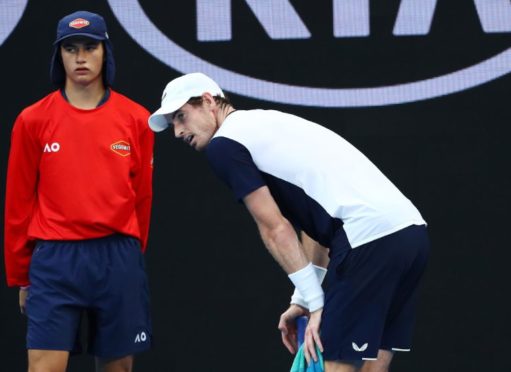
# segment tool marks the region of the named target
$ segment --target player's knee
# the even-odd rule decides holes
[[[325,361],[325,372],[354,372],[358,371],[360,366],[362,365],[362,361]]]
[[[56,365],[50,364],[52,363],[38,362],[30,362],[28,368],[28,372],[65,372],[66,370],[66,366]]]
[[[389,351],[385,350],[379,350],[377,360],[371,361],[366,361],[360,371],[361,372],[388,372],[389,370],[393,355],[393,353]]]
[[[132,356],[127,356],[122,358],[116,359],[97,359],[96,366],[96,372],[132,372],[133,358]]]
[[[67,352],[59,351],[35,350],[29,350],[28,355],[28,372],[65,372],[67,366],[67,362],[68,356]]]

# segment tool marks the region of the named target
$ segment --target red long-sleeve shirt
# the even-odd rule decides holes
[[[8,286],[23,286],[29,284],[28,273],[33,248],[35,240],[77,240],[101,237],[116,233],[120,233],[136,237],[141,241],[142,249],[146,249],[152,198],[152,164],[154,137],[147,124],[148,110],[113,90],[108,100],[100,107],[90,110],[84,110],[71,106],[57,90],[22,111],[15,122],[12,132],[7,178],[5,220],[5,260]]]

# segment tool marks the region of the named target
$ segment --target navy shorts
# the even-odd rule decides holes
[[[62,350],[74,353],[81,351],[81,319],[83,314],[87,314],[89,331],[87,335],[88,352],[100,358],[117,358],[146,350],[151,347],[152,332],[149,308],[149,295],[143,255],[141,251],[139,241],[131,237],[120,235],[114,235],[102,238],[76,241],[38,241],[33,252],[29,274],[31,283],[26,304],[26,312],[28,320],[27,335],[27,349]]]
[[[414,327],[418,293],[418,285],[426,266],[429,253],[429,241],[425,226],[412,225],[397,232],[350,250],[344,257],[331,260],[327,276],[327,286],[320,333],[324,349],[323,356],[325,360],[340,360],[351,361],[376,359],[379,349],[398,351],[410,351],[412,332]]]

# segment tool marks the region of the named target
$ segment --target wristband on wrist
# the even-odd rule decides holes
[[[26,285],[28,286],[20,286],[19,289],[23,291],[25,291],[29,290],[30,286],[31,285]]]
[[[290,304],[295,304],[300,306],[306,309],[308,309],[308,305],[307,303],[296,287],[295,288],[293,294],[292,293]],[[315,265],[313,265],[315,271],[319,281],[320,285],[321,285],[326,275],[327,271],[327,269],[323,267]]]
[[[292,293],[290,304],[293,304],[298,305],[303,308],[308,309],[308,305],[303,298],[296,288],[295,287],[293,294]]]
[[[324,293],[313,265],[310,262],[307,266],[289,275],[288,276],[295,286],[301,296],[302,295],[305,302],[308,306],[310,313],[323,307],[324,301]]]

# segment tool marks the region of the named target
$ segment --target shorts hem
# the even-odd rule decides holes
[[[329,355],[325,355],[325,353],[323,353],[323,360],[326,361],[342,361],[348,363],[355,363],[368,360],[370,361],[373,360],[377,360],[377,355],[373,355],[373,356],[370,355],[366,356],[360,355],[356,356],[352,355],[348,355],[342,356],[338,354],[333,356]]]
[[[73,348],[67,347],[40,345],[27,345],[26,348],[28,350],[42,350],[61,351],[65,351],[71,353],[73,352]]]
[[[122,358],[124,357],[133,355],[148,351],[152,349],[152,345],[148,345],[148,346],[142,349],[131,350],[114,352],[108,353],[92,351],[87,351],[88,354],[98,358],[110,359],[113,358]]]

